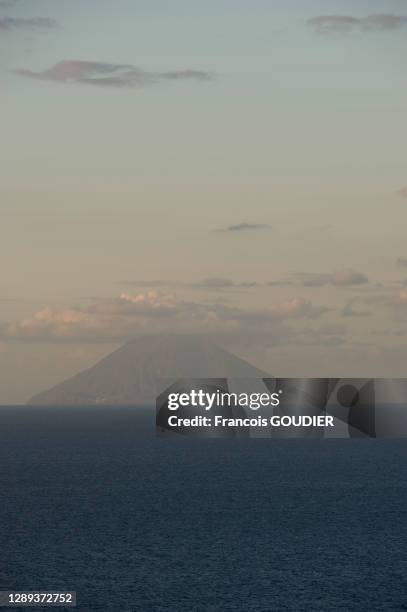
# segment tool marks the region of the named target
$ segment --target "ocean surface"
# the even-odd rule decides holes
[[[153,409],[109,407],[63,409],[59,408],[17,407],[0,409],[0,590],[76,590],[77,610],[180,612],[370,611],[407,610],[407,440],[199,440],[155,438]]]

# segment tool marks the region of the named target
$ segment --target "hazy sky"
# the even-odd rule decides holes
[[[0,403],[19,402],[87,366],[139,331],[193,331],[213,333],[239,354],[278,376],[406,376],[407,338],[407,175],[406,112],[407,0],[219,0],[215,2],[139,0],[0,0],[0,90],[2,106],[0,161],[1,252],[0,301]]]

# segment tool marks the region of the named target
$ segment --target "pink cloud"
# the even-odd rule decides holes
[[[407,289],[400,290],[397,302],[400,305],[407,305]]]
[[[177,80],[189,80],[202,81],[211,79],[210,73],[197,70],[181,70],[165,72],[148,72],[129,64],[115,64],[104,62],[95,62],[79,60],[64,60],[47,69],[40,71],[21,69],[15,71],[19,76],[45,81],[50,81],[64,83],[79,83],[91,85],[111,87],[133,87],[155,82]]]
[[[94,300],[88,307],[57,310],[45,308],[36,313],[32,317],[6,324],[0,327],[0,339],[7,340],[50,342],[118,342],[130,338],[138,332],[148,330],[164,332],[173,331],[177,332],[240,331],[247,329],[260,331],[271,329],[281,321],[292,319],[314,319],[329,311],[327,307],[315,305],[299,296],[284,302],[272,304],[268,309],[246,309],[220,303],[184,301],[171,294],[152,291],[134,295],[123,293],[117,298]]]

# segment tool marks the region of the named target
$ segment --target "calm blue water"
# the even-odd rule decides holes
[[[0,536],[0,587],[9,590],[77,590],[78,610],[131,611],[240,611],[245,612],[407,610],[407,443],[402,441],[358,440],[285,441],[255,440],[172,440],[154,438],[154,413],[143,409],[111,408],[58,409],[30,407],[0,409]]]

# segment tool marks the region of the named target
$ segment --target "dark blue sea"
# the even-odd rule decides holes
[[[153,410],[124,408],[12,408],[0,408],[0,590],[77,591],[77,610],[179,612],[380,611],[407,610],[407,441],[375,440],[199,440],[155,438]]]

